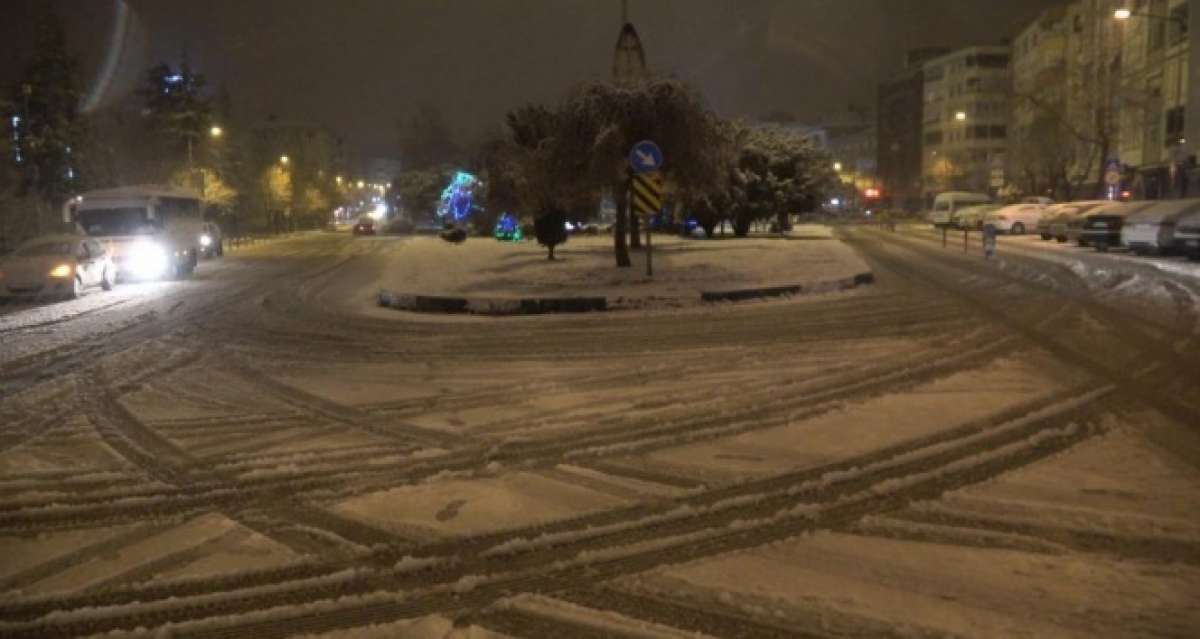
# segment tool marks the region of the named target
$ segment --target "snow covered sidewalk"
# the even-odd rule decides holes
[[[703,292],[796,287],[801,291],[837,289],[836,283],[859,284],[870,270],[850,248],[833,238],[825,226],[801,226],[786,237],[722,238],[707,240],[655,235],[653,242],[653,278],[646,275],[644,250],[631,251],[632,268],[615,268],[611,238],[607,236],[576,236],[556,251],[557,260],[547,261],[545,249],[533,242],[511,243],[474,238],[458,246],[430,237],[412,238],[398,244],[388,254],[389,265],[380,278],[380,288],[402,295],[420,295],[494,299],[606,297],[609,308],[645,308],[699,305]]]

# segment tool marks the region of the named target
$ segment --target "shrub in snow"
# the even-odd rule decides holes
[[[535,232],[538,243],[548,249],[548,260],[554,260],[555,247],[566,242],[568,238],[565,225],[567,221],[565,212],[556,208],[544,212],[535,221]]]
[[[467,231],[461,227],[449,227],[442,231],[440,234],[441,239],[451,243],[460,244],[464,242],[467,238]]]

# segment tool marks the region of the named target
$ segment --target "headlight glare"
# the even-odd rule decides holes
[[[155,278],[165,274],[169,264],[169,257],[166,251],[159,245],[152,242],[138,242],[131,247],[128,259],[127,269],[135,276],[141,278]]]
[[[212,245],[212,239],[210,235],[206,234],[202,234],[199,239],[199,242],[201,246],[206,248]]]
[[[54,267],[49,273],[50,277],[61,278],[67,278],[72,276],[73,272],[72,266],[68,264],[61,264]]]

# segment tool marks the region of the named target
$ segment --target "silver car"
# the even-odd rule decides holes
[[[109,254],[101,244],[94,239],[73,235],[54,235],[37,238],[23,243],[10,255],[0,260],[0,295],[41,297],[48,296],[74,299],[89,287],[99,286],[105,290],[112,290],[117,275],[116,268]]]

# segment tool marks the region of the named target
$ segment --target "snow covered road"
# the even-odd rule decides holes
[[[130,286],[59,305],[0,307],[0,636],[243,636],[588,637],[935,635],[1187,636],[1200,627],[1193,600],[1200,587],[1200,403],[1194,390],[1200,365],[1200,284],[1160,269],[1095,273],[1015,250],[992,262],[947,248],[927,233],[849,229],[839,232],[876,273],[876,285],[848,292],[777,301],[588,315],[497,318],[415,316],[371,307],[381,280],[403,280],[411,239],[314,233],[238,251],[186,281]]]

